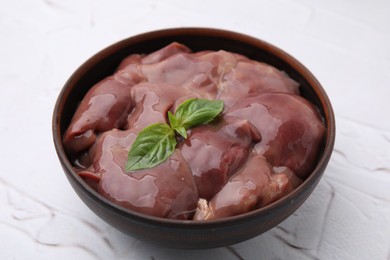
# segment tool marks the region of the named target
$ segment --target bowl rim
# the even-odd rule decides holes
[[[283,50],[263,40],[244,34],[233,31],[223,29],[203,27],[179,27],[156,30],[142,33],[128,37],[109,45],[91,56],[78,67],[66,81],[59,94],[55,104],[52,119],[52,128],[53,140],[56,152],[66,175],[72,179],[79,187],[84,190],[89,197],[97,199],[97,201],[110,209],[114,213],[125,216],[129,216],[143,221],[163,223],[167,225],[205,227],[212,225],[223,225],[238,221],[244,221],[248,219],[259,217],[263,215],[268,215],[271,210],[282,206],[287,203],[292,203],[299,194],[305,191],[304,187],[310,187],[310,190],[315,187],[321,178],[323,172],[327,165],[332,153],[335,141],[335,121],[333,109],[327,94],[320,83],[308,69],[300,62],[295,58]],[[73,167],[66,155],[62,142],[60,119],[64,105],[64,96],[73,90],[73,88],[69,89],[77,80],[95,64],[112,54],[129,45],[146,40],[152,40],[164,36],[177,36],[183,34],[194,36],[205,36],[209,35],[241,41],[259,47],[277,57],[281,59],[289,65],[298,70],[308,82],[320,99],[324,112],[324,120],[326,123],[326,133],[324,145],[321,156],[318,160],[316,166],[308,176],[300,185],[288,194],[277,200],[263,207],[239,215],[227,217],[219,219],[198,221],[196,220],[181,220],[158,217],[149,215],[125,208],[107,199],[87,184],[73,169]]]

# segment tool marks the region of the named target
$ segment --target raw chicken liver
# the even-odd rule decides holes
[[[189,48],[178,43],[172,43],[150,54],[132,54],[125,58],[111,75],[92,86],[77,109],[68,128],[63,137],[64,146],[78,173],[88,184],[106,198],[121,206],[141,213],[164,218],[205,220],[222,218],[244,213],[264,206],[286,195],[301,183],[312,170],[320,153],[325,129],[320,116],[315,107],[299,95],[299,84],[283,72],[267,64],[249,59],[241,55],[222,50],[214,51],[207,50],[193,53]],[[224,101],[224,112],[215,121],[187,130],[188,139],[177,137],[178,144],[174,152],[167,160],[152,168],[128,172],[124,169],[130,149],[139,131],[153,123],[168,123],[167,111],[174,112],[181,103],[190,98],[219,99]]]

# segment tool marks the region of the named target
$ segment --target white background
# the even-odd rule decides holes
[[[0,241],[0,259],[211,259],[390,259],[390,14],[390,1],[380,0],[303,0],[201,1],[165,0],[120,1],[0,0]],[[334,153],[322,180],[310,198],[297,212],[277,227],[258,237],[236,245],[216,249],[192,251],[168,249],[141,242],[126,236],[110,227],[93,214],[76,195],[68,183],[57,159],[52,141],[51,120],[54,103],[65,81],[79,65],[96,52],[117,41],[136,34],[157,29],[185,26],[210,27],[232,30],[263,39],[283,49],[294,56],[313,72],[327,92],[335,110],[337,125],[337,135]]]

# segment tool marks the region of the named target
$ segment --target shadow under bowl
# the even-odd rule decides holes
[[[280,49],[264,41],[238,33],[224,30],[205,28],[175,28],[150,32],[131,37],[111,45],[93,56],[78,68],[65,84],[59,96],[54,109],[52,126],[54,143],[57,154],[67,178],[77,194],[92,211],[102,219],[115,228],[135,238],[148,242],[168,247],[192,249],[213,248],[234,244],[257,236],[274,227],[291,215],[309,196],[320,180],[331,156],[335,140],[335,120],[331,104],[325,91],[310,71],[294,58]],[[241,54],[253,59],[267,63],[285,72],[296,81],[300,83],[301,94],[317,107],[323,118],[326,129],[326,134],[321,153],[315,168],[299,187],[286,196],[271,204],[251,212],[228,218],[206,221],[177,220],[158,218],[133,211],[117,205],[102,196],[84,182],[75,171],[65,152],[62,141],[62,137],[79,103],[87,92],[95,83],[112,74],[122,59],[133,53],[150,53],[163,47],[174,41],[181,43],[189,47],[194,51],[209,50],[224,50]]]

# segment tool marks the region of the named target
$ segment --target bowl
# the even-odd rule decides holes
[[[312,73],[293,57],[282,50],[262,40],[238,33],[229,31],[209,28],[173,28],[144,33],[120,41],[102,50],[89,59],[77,69],[65,84],[55,105],[52,124],[53,138],[56,151],[64,172],[72,187],[84,203],[99,217],[115,228],[137,239],[156,244],[169,247],[191,249],[212,248],[230,245],[250,239],[276,226],[297,210],[312,192],[322,177],[332,153],[335,139],[335,120],[331,104],[325,91]],[[260,60],[286,72],[291,78],[300,83],[302,96],[309,100],[317,107],[323,118],[326,128],[326,134],[321,153],[315,168],[299,187],[286,196],[262,208],[240,215],[222,219],[203,221],[165,219],[147,215],[124,208],[113,203],[102,196],[83,181],[74,170],[63,146],[62,137],[71,120],[77,106],[90,87],[113,72],[123,58],[132,53],[150,53],[165,46],[174,41],[179,42],[190,47],[193,51],[210,50],[224,50],[239,53],[255,60]]]

